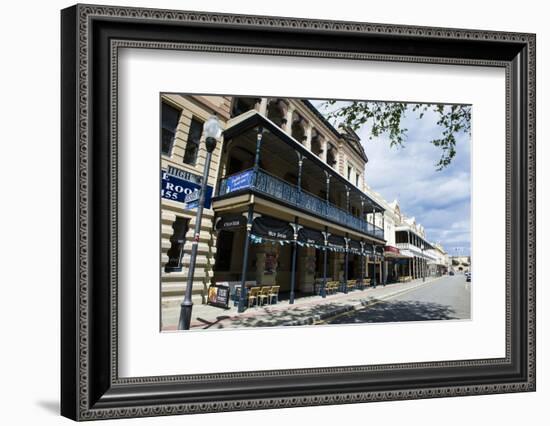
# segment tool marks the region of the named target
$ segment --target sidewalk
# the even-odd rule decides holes
[[[389,284],[385,286],[380,285],[375,288],[370,288],[352,291],[347,294],[341,293],[329,295],[325,298],[315,295],[297,298],[292,306],[287,300],[271,305],[267,305],[260,307],[252,307],[239,314],[236,307],[230,301],[230,309],[224,309],[208,305],[194,305],[191,327],[192,330],[278,326],[285,326],[308,325],[339,314],[366,306],[372,303],[394,297],[402,293],[437,281],[441,277],[430,277],[424,282],[418,279],[404,283]],[[180,307],[164,312],[164,321],[163,331],[176,331]]]

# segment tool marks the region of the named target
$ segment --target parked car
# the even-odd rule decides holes
[[[449,274],[450,276],[454,276],[455,275],[454,271],[450,271]]]
[[[471,272],[467,272],[465,273],[466,277],[466,282],[471,282]]]

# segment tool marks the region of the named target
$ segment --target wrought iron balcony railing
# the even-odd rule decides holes
[[[220,181],[219,187],[218,196],[222,196],[227,194],[233,192],[249,189],[262,193],[283,201],[288,204],[295,206],[313,213],[321,217],[335,221],[345,226],[380,239],[384,239],[384,230],[366,221],[352,215],[346,211],[330,203],[325,200],[295,186],[262,170],[256,172],[252,169],[248,169],[225,178]]]

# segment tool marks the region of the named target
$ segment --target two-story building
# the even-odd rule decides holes
[[[162,98],[161,160],[162,172],[162,219],[161,294],[163,309],[179,306],[187,280],[188,260],[196,211],[184,203],[185,194],[194,191],[200,182],[206,151],[202,142],[202,123],[212,114],[216,113],[224,128],[223,139],[213,153],[208,183],[209,191],[203,217],[193,287],[193,302],[204,302],[208,284],[222,282],[236,285],[252,282],[258,285],[279,285],[291,298],[314,293],[328,280],[361,279],[369,275],[366,261],[381,265],[385,246],[383,226],[384,208],[364,191],[364,169],[368,159],[357,135],[349,129],[336,128],[324,118],[308,100],[299,99],[211,96],[186,96],[166,93]]]
[[[415,218],[409,218],[402,216],[401,222],[396,228],[396,244],[400,251],[409,258],[406,267],[407,274],[414,279],[428,277],[428,262],[436,260],[433,250],[433,245],[426,239],[424,227],[416,222]]]
[[[445,274],[448,272],[449,264],[449,257],[443,246],[439,243],[434,243],[436,244],[432,244],[433,248],[430,252],[433,256],[434,259],[428,261],[428,275],[433,276],[440,276]]]

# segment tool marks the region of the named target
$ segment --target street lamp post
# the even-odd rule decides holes
[[[207,183],[212,153],[216,146],[217,142],[222,133],[221,125],[217,117],[213,114],[205,123],[203,129],[205,137],[205,144],[207,152],[201,185],[196,217],[189,269],[187,282],[184,299],[181,305],[180,316],[178,326],[178,330],[189,330],[191,321],[192,308],[193,304],[192,299],[192,291],[195,267],[199,241],[202,216],[205,200],[205,196],[207,188]]]
[[[425,249],[424,243],[421,243],[422,257],[422,279],[424,283],[425,281],[425,268],[424,247]]]

